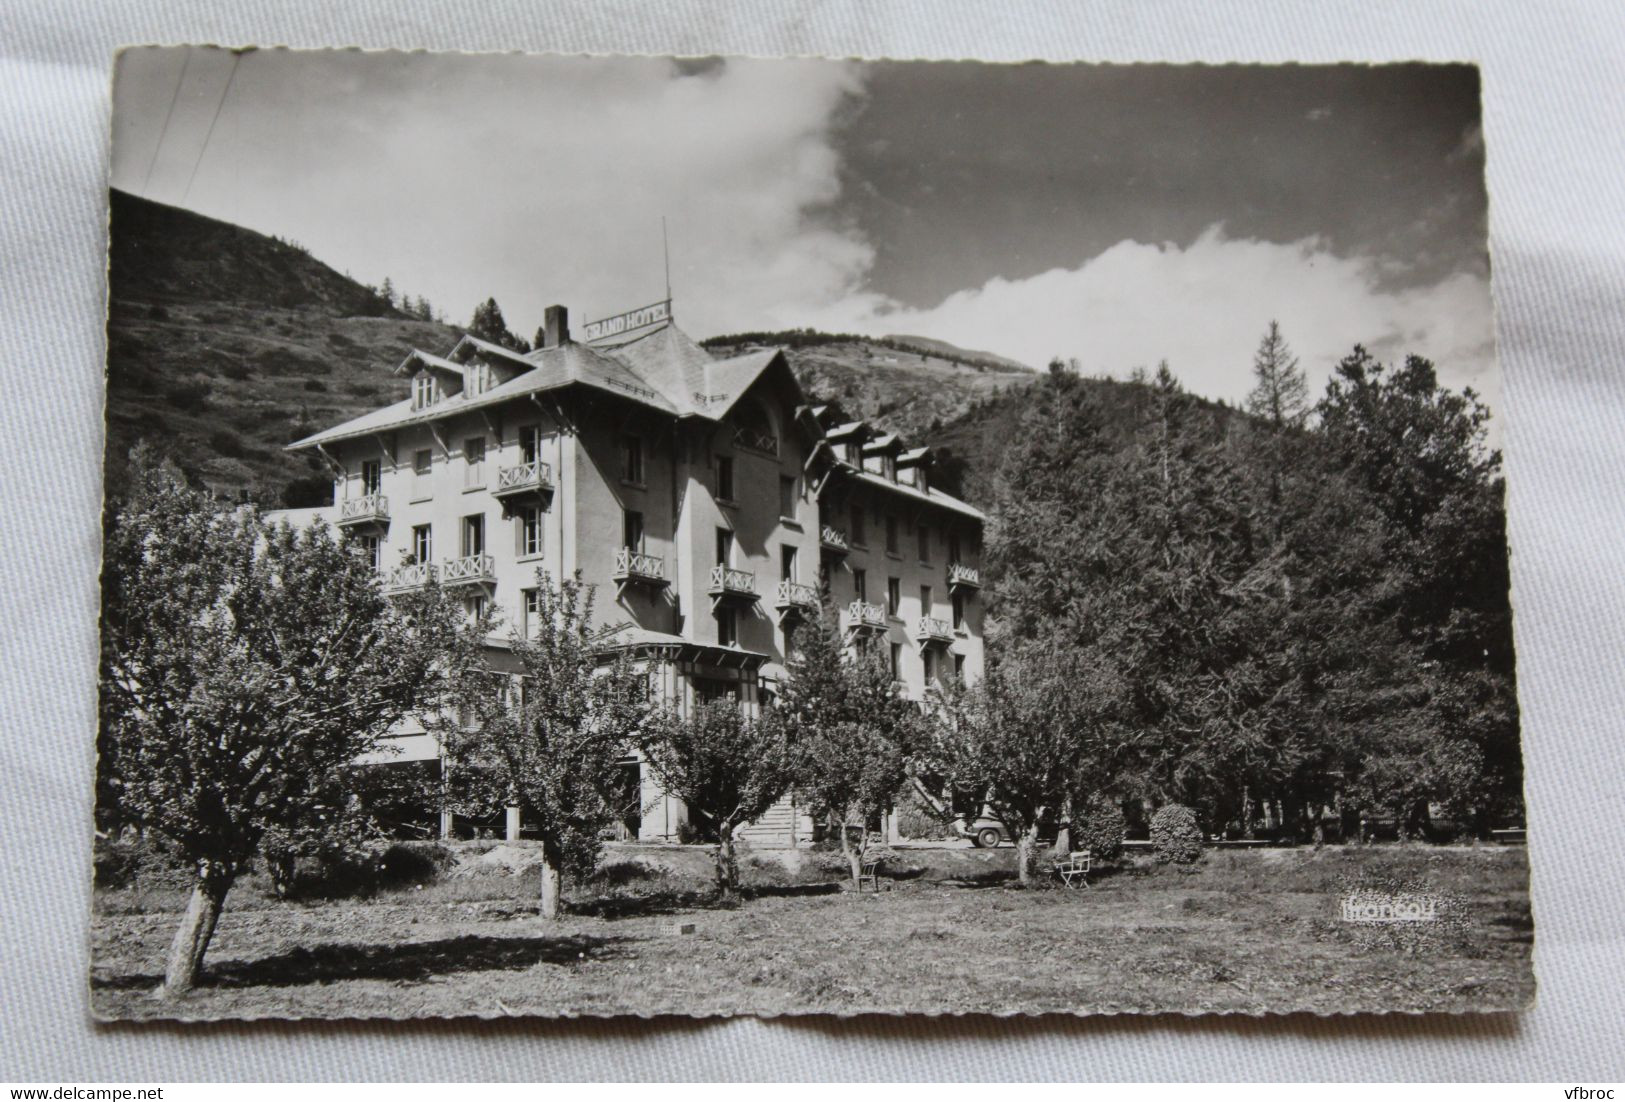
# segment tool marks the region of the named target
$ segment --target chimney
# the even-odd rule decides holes
[[[549,305],[544,312],[544,347],[553,348],[569,342],[570,338],[568,323],[568,309],[561,305]]]

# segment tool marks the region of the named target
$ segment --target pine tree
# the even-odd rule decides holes
[[[1254,356],[1253,369],[1255,384],[1248,397],[1246,408],[1253,415],[1263,419],[1276,429],[1300,427],[1306,419],[1309,407],[1307,382],[1296,357],[1281,334],[1278,323],[1272,319]]]

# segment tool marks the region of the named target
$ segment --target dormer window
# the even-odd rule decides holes
[[[848,441],[845,446],[845,455],[847,463],[862,468],[862,449],[861,444],[858,440],[854,439]]]
[[[433,404],[435,397],[435,385],[432,376],[426,372],[422,372],[413,378],[412,405],[414,409],[421,409]]]
[[[492,380],[492,374],[490,365],[479,361],[475,361],[466,365],[464,389],[467,396],[472,396],[484,393],[491,388]]]

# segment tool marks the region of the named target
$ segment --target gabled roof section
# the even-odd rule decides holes
[[[521,370],[528,370],[535,361],[529,358],[531,354],[523,354],[495,343],[487,341],[469,334],[464,334],[451,352],[449,358],[456,360],[465,349],[471,349],[509,361],[511,365]]]
[[[904,451],[904,446],[900,439],[893,433],[885,433],[872,440],[863,447],[863,455],[894,454]]]
[[[781,354],[778,349],[765,349],[726,359],[717,359],[671,323],[628,341],[593,345],[594,350],[617,361],[663,394],[681,415],[721,419]]]
[[[849,465],[842,464],[839,468],[844,475],[859,484],[898,494],[921,504],[930,504],[981,521],[985,521],[985,514],[973,506],[934,488],[922,489],[903,482],[895,482],[879,474],[867,471],[861,471]]]
[[[934,461],[934,454],[929,446],[922,446],[902,452],[897,458],[896,463],[899,468],[903,468],[928,465]]]
[[[462,365],[428,352],[414,348],[408,354],[393,373],[397,375],[414,375],[418,369],[423,368],[457,376],[459,380],[463,377],[464,369]]]

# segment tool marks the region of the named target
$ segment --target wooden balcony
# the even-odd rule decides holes
[[[550,465],[537,459],[531,462],[499,469],[496,486],[491,492],[502,505],[506,516],[521,504],[531,502],[543,505],[554,491]]]
[[[624,547],[616,551],[613,579],[618,585],[639,584],[661,587],[667,586],[663,558]]]
[[[869,603],[861,600],[854,600],[847,607],[845,617],[846,630],[860,632],[884,632],[886,628],[886,614],[883,605]]]
[[[821,528],[821,546],[824,551],[837,555],[846,555],[850,549],[850,543],[846,530],[837,526],[825,523]]]
[[[951,590],[979,589],[981,585],[979,568],[964,563],[950,562],[947,567],[947,582]]]
[[[727,600],[748,603],[757,600],[756,580],[753,572],[719,564],[712,568],[710,578],[709,593],[715,603]]]
[[[439,578],[442,586],[486,585],[495,583],[495,564],[494,557],[488,554],[477,554],[445,560],[439,569]]]
[[[793,617],[798,618],[816,616],[819,608],[819,593],[816,586],[785,580],[781,580],[777,585],[775,596],[775,607],[780,612],[781,621]]]
[[[436,576],[435,566],[428,563],[414,563],[392,568],[383,572],[383,588],[387,591],[401,591],[421,588],[429,584]]]
[[[931,617],[925,616],[919,618],[915,625],[914,638],[922,648],[933,645],[950,645],[955,638],[951,624],[947,621]]]
[[[342,528],[369,526],[387,526],[389,522],[388,498],[379,492],[340,501],[337,525]]]

